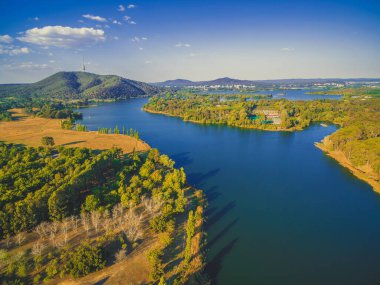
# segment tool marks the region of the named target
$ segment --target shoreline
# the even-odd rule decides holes
[[[330,157],[334,159],[337,163],[349,170],[356,178],[361,180],[365,182],[370,185],[375,192],[380,194],[380,182],[370,177],[368,173],[357,168],[353,166],[351,162],[341,153],[337,151],[332,151],[328,150],[326,146],[321,142],[316,142],[314,145],[321,150]],[[160,111],[156,111],[148,109],[144,107],[142,109],[148,113],[164,115],[166,116],[179,118],[185,122],[189,122],[198,124],[213,125],[209,123],[202,123],[198,121],[190,120],[184,120],[183,117],[178,116],[167,113]],[[234,127],[250,130],[267,131],[289,132],[302,131],[302,129],[299,130],[297,129],[286,130],[282,129],[262,129],[245,127],[229,126]],[[220,124],[214,124],[217,125],[222,125]]]
[[[356,178],[361,180],[365,182],[370,185],[375,192],[380,194],[380,182],[370,177],[369,177],[368,173],[361,170],[352,165],[352,164],[341,152],[337,151],[331,151],[321,142],[316,142],[314,145],[319,149],[323,151],[325,154],[334,159],[337,163],[350,171]]]
[[[170,117],[180,118],[183,122],[189,122],[204,125],[218,125],[237,128],[248,130],[266,131],[277,132],[292,132],[301,131],[304,129],[264,129],[252,127],[247,127],[230,125],[215,123],[203,123],[199,121],[191,120],[185,120],[183,117],[174,115],[160,111],[156,111],[143,107],[142,110],[147,112],[147,113],[164,115]]]

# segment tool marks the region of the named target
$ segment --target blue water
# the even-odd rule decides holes
[[[214,284],[283,284],[296,285],[329,284],[361,285],[380,284],[379,258],[380,254],[380,197],[365,183],[357,179],[333,160],[322,153],[313,144],[334,131],[336,127],[315,125],[302,132],[287,133],[244,130],[222,126],[208,126],[184,122],[176,118],[146,113],[140,109],[148,99],[134,99],[129,101],[105,104],[82,110],[84,123],[90,128],[122,126],[138,130],[142,139],[170,156],[181,166],[185,168],[189,182],[204,190],[209,200],[207,227],[208,237],[208,264],[206,269]]]

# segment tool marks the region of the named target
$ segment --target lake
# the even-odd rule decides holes
[[[361,285],[380,284],[379,262],[380,252],[380,197],[365,183],[359,180],[313,145],[335,130],[334,126],[325,127],[315,125],[301,132],[288,133],[245,130],[222,126],[202,125],[185,122],[177,118],[146,113],[140,109],[148,99],[133,99],[127,101],[103,104],[82,110],[84,123],[92,130],[102,127],[124,126],[138,130],[142,139],[174,159],[177,167],[184,166],[190,183],[204,190],[209,200],[207,227],[208,239],[208,264],[206,269],[214,284],[283,284],[296,285],[329,284]]]

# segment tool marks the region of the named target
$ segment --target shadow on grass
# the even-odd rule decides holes
[[[76,144],[85,142],[87,141],[82,141],[84,140],[80,141],[75,141],[63,144],[61,145],[63,146],[67,146]]]
[[[93,284],[94,285],[101,285],[105,284],[105,282],[110,278],[108,276],[100,280]]]

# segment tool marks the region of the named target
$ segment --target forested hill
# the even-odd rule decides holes
[[[0,85],[0,98],[9,97],[32,97],[36,98],[71,99],[125,99],[133,97],[138,97],[155,94],[159,92],[160,88],[141,82],[131,80],[113,75],[100,75],[84,72],[59,72],[55,74],[35,83],[27,84],[16,84]]]

